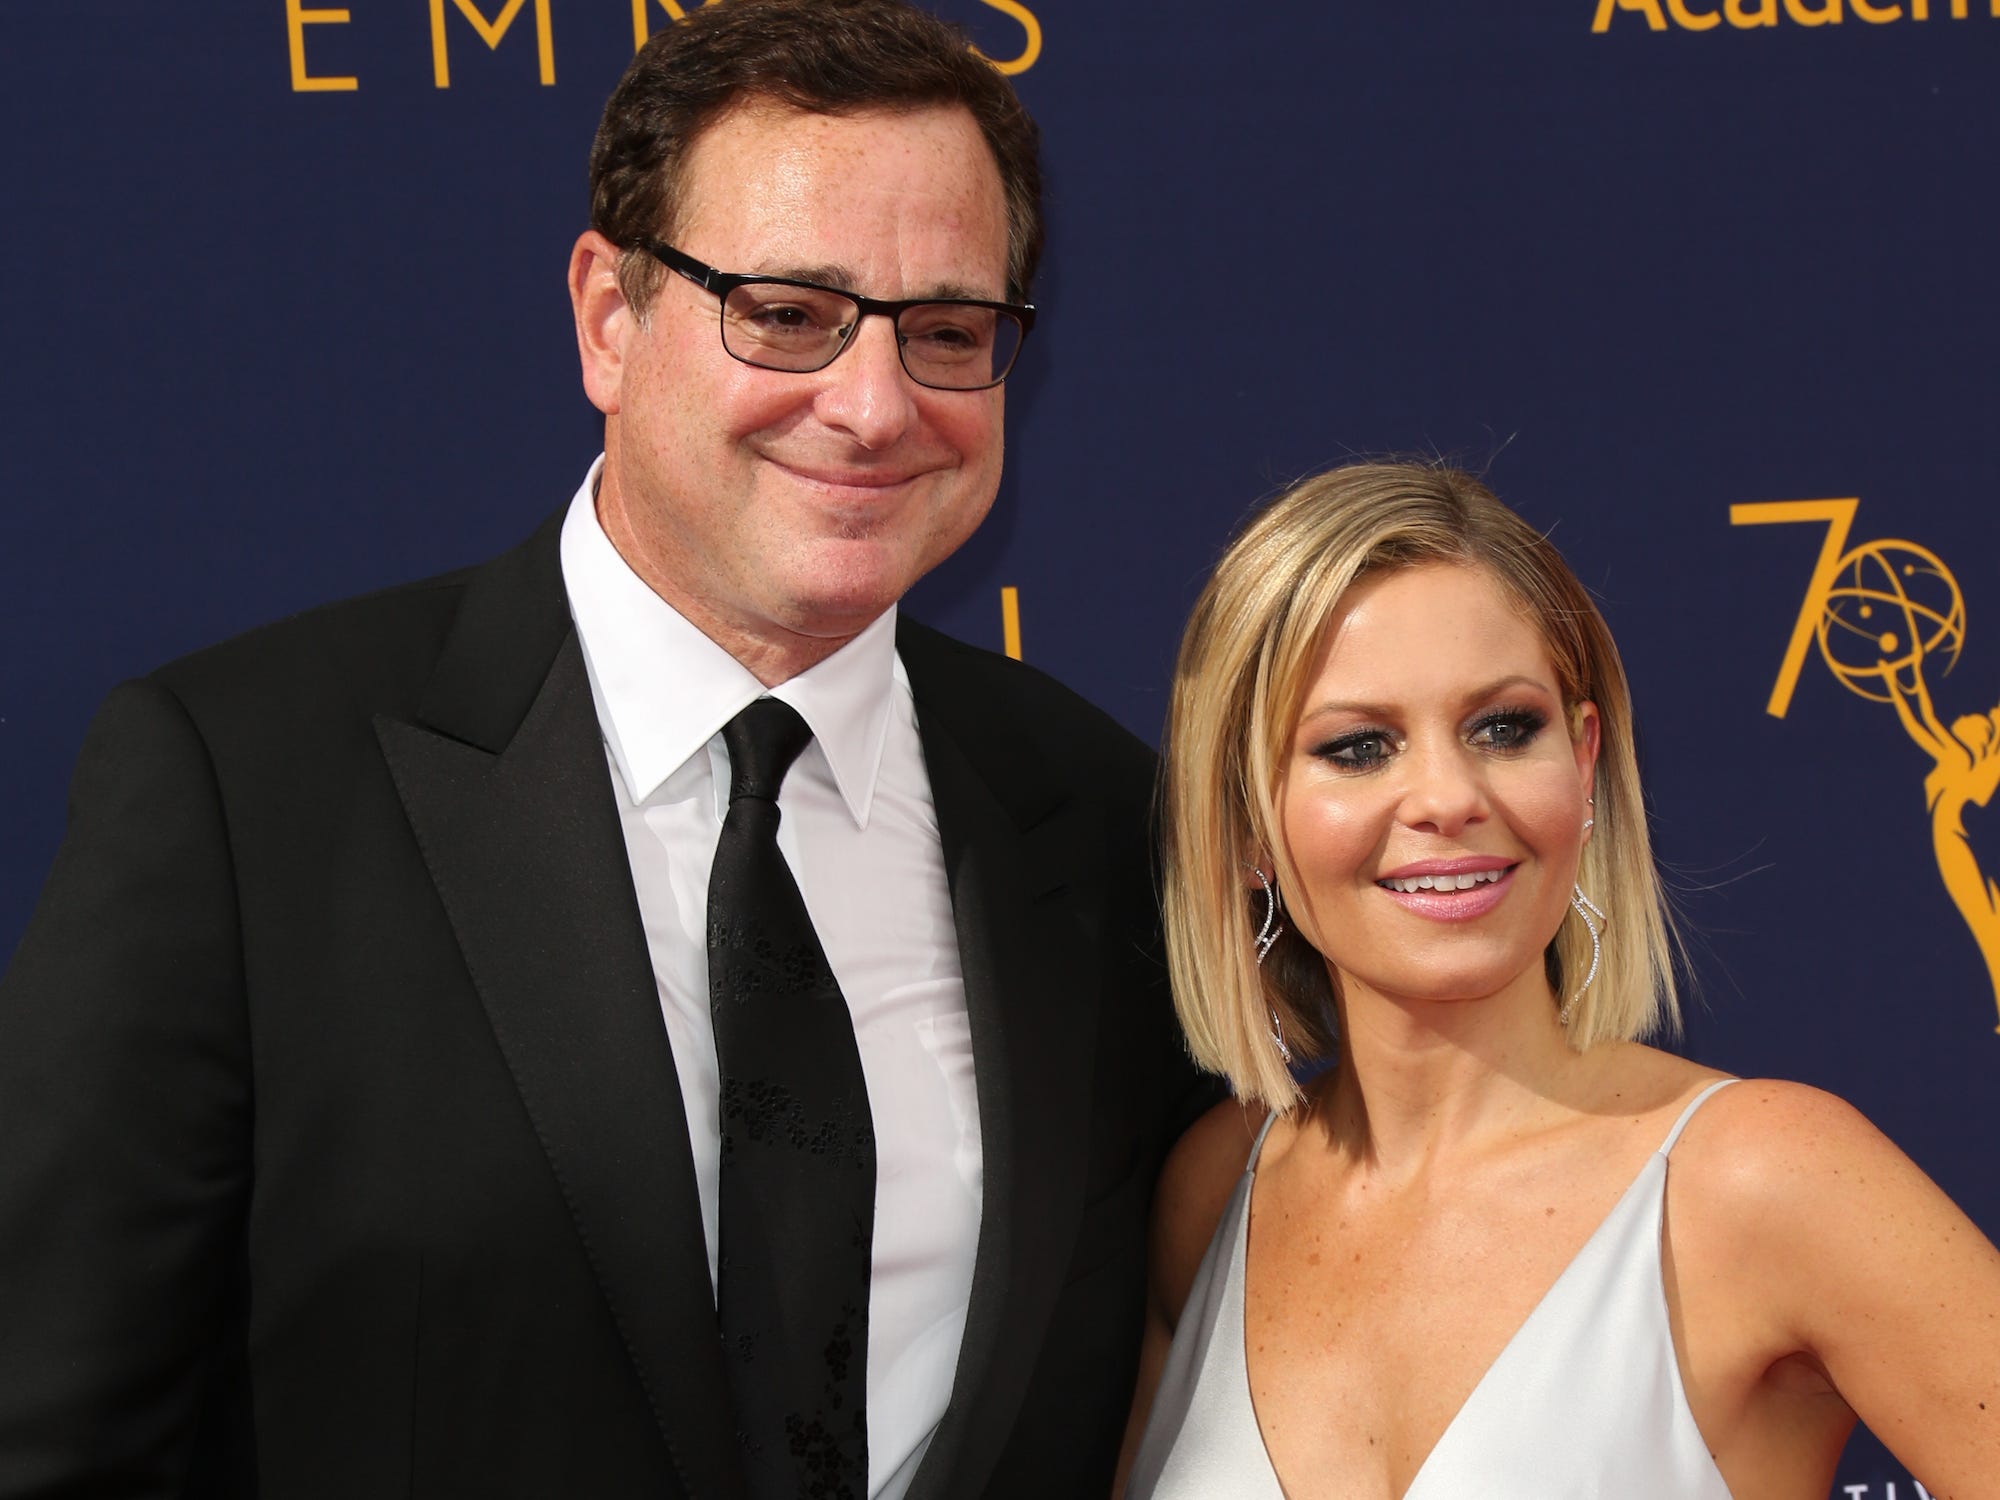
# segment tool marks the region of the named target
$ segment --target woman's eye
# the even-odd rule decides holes
[[[1367,731],[1342,736],[1324,743],[1313,752],[1316,757],[1345,769],[1368,769],[1385,762],[1393,748],[1388,734],[1377,731]]]
[[[1478,720],[1473,727],[1470,738],[1475,745],[1497,750],[1515,750],[1526,748],[1546,725],[1546,717],[1537,711],[1497,711]]]

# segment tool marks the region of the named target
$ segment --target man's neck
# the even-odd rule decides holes
[[[601,487],[594,505],[599,524],[614,549],[642,582],[690,623],[742,665],[766,688],[774,688],[814,667],[846,646],[873,621],[864,621],[851,630],[826,635],[798,633],[768,623],[758,626],[739,620],[659,565],[640,541],[623,505],[608,503]]]

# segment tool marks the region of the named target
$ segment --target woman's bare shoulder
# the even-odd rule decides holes
[[[1915,1172],[1907,1158],[1858,1110],[1837,1096],[1806,1084],[1753,1077],[1713,1094],[1690,1122],[1673,1155],[1673,1172],[1715,1209],[1757,1213],[1797,1206],[1819,1194],[1864,1188],[1869,1169]]]
[[[1871,1274],[1888,1274],[1907,1257],[1922,1257],[1973,1227],[1923,1171],[1855,1107],[1831,1093],[1802,1083],[1748,1078],[1708,1099],[1673,1151],[1668,1203],[1679,1224],[1675,1239],[1705,1250],[1743,1286],[1762,1286],[1772,1297],[1771,1311],[1792,1305],[1796,1319],[1812,1322],[1834,1287]]]
[[[1758,1078],[1719,1092],[1693,1120],[1673,1157],[1668,1189],[1673,1251],[1685,1298],[1696,1298],[1757,1372],[1792,1354],[1808,1355],[1842,1399],[1936,1494],[1991,1495],[1990,1477],[2000,1471],[2000,1383],[1991,1354],[2000,1333],[2000,1252],[1939,1187],[1853,1105],[1810,1086]]]
[[[1155,1195],[1152,1218],[1152,1283],[1159,1308],[1170,1326],[1177,1321],[1206,1250],[1245,1166],[1266,1114],[1261,1110],[1227,1099],[1196,1119],[1171,1151],[1163,1167]]]

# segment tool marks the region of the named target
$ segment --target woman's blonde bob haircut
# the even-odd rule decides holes
[[[1351,586],[1364,577],[1431,563],[1479,566],[1498,579],[1540,630],[1575,733],[1577,704],[1595,703],[1600,731],[1592,835],[1582,851],[1578,883],[1607,914],[1598,977],[1568,1018],[1568,1038],[1579,1051],[1605,1039],[1633,1039],[1679,1025],[1673,963],[1677,945],[1650,847],[1638,775],[1628,686],[1615,644],[1598,610],[1553,546],[1466,473],[1423,463],[1366,463],[1340,467],[1297,483],[1255,514],[1225,552],[1192,611],[1177,661],[1163,752],[1163,861],[1165,922],[1175,1001],[1196,1062],[1226,1076],[1239,1099],[1288,1110],[1302,1097],[1273,1040],[1274,1022],[1303,1068],[1330,1058],[1334,1045],[1334,979],[1323,957],[1292,930],[1278,939],[1261,968],[1255,958],[1265,901],[1248,866],[1275,864],[1279,896],[1293,880],[1278,813],[1281,781],[1328,622]],[[1572,915],[1547,943],[1545,967],[1557,1006],[1589,970],[1592,940]]]

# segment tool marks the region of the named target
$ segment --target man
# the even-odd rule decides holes
[[[569,267],[586,392],[605,414],[605,455],[570,505],[521,548],[477,569],[303,616],[177,663],[112,695],[80,757],[69,834],[0,1000],[0,1495],[439,1496],[1096,1495],[1107,1490],[1141,1323],[1144,1218],[1159,1157],[1201,1100],[1165,1002],[1148,869],[1149,754],[1048,679],[898,620],[897,598],[980,524],[1000,477],[1002,380],[1022,335],[1040,235],[1033,124],[960,35],[893,0],[731,0],[654,39],[613,95],[593,156],[593,220]]]

